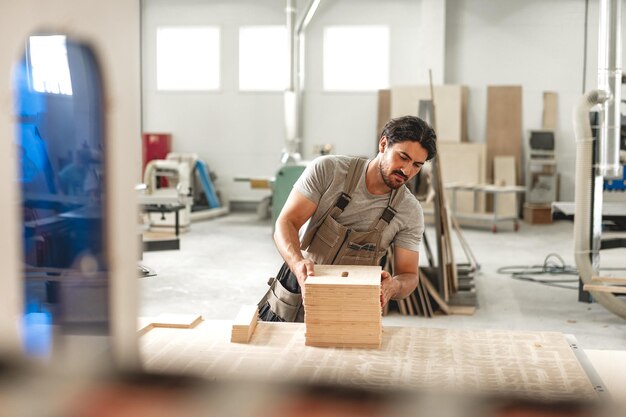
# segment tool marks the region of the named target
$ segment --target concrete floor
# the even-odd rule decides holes
[[[577,291],[516,280],[507,275],[497,274],[498,268],[511,265],[541,265],[548,254],[555,253],[561,256],[568,265],[574,266],[572,222],[560,221],[550,225],[529,225],[522,223],[518,233],[503,225],[496,234],[480,229],[464,229],[464,234],[481,266],[481,271],[475,280],[479,303],[479,308],[473,316],[438,316],[430,319],[416,316],[403,316],[394,311],[383,318],[383,325],[426,327],[555,331],[574,335],[582,349],[603,349],[626,350],[626,321],[605,310],[601,305],[577,302]],[[267,279],[276,273],[282,261],[272,242],[272,228],[269,220],[260,220],[256,213],[238,212],[219,218],[193,223],[189,231],[181,236],[181,251],[144,252],[144,264],[156,270],[157,276],[140,279],[141,300],[140,316],[152,316],[164,313],[188,313],[201,314],[206,319],[233,319],[242,304],[255,304],[265,291]],[[623,267],[621,272],[610,271],[618,276],[623,276],[626,269],[625,249],[602,252],[601,267]],[[457,262],[466,262],[459,246],[455,243]],[[426,233],[434,243],[434,229],[429,226]]]

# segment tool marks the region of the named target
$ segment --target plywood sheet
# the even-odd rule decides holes
[[[457,183],[467,185],[483,184],[486,183],[486,145],[483,143],[438,143],[438,151],[442,173],[442,177],[444,184]],[[456,191],[456,213],[465,213],[484,212],[485,208],[485,197],[483,193],[475,193],[472,191]],[[452,208],[453,201],[451,191],[447,191],[447,200]],[[474,210],[474,199],[477,198],[477,210]]]
[[[508,394],[540,400],[581,400],[598,398],[594,389],[562,333],[546,332],[422,328],[384,327],[381,348],[372,350],[358,349],[306,347],[304,343],[305,325],[296,323],[259,323],[254,337],[250,344],[230,344],[231,322],[205,321],[193,330],[155,329],[140,338],[140,346],[145,369],[156,372],[185,373],[215,379],[260,377],[280,380],[344,384],[390,390],[411,389],[454,391],[487,394]]]
[[[514,156],[517,174],[517,184],[523,185],[521,161],[522,147],[522,86],[489,86],[487,90],[487,155],[490,162],[497,156]],[[493,166],[489,162],[487,176],[488,180],[493,179]]]
[[[459,85],[439,85],[433,86],[437,129],[436,133],[439,142],[467,142],[467,109],[468,87]],[[391,118],[407,115],[418,115],[419,104],[421,100],[431,101],[430,86],[399,86],[391,88]]]

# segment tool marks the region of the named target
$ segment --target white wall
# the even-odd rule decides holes
[[[585,0],[539,0],[517,1],[473,0],[449,0],[447,8],[446,35],[446,61],[445,82],[470,85],[469,120],[468,125],[470,141],[485,142],[486,124],[486,91],[488,85],[523,85],[523,140],[528,141],[528,130],[541,128],[543,104],[542,95],[545,90],[558,92],[558,112],[556,138],[556,146],[558,170],[561,175],[560,199],[572,201],[574,197],[575,140],[571,115],[574,104],[583,92]],[[597,88],[597,55],[598,1],[591,0],[589,4],[588,47],[586,90]]]
[[[18,219],[17,168],[15,158],[11,74],[12,68],[23,52],[22,48],[28,35],[37,30],[57,31],[92,44],[102,69],[105,87],[106,133],[107,146],[108,228],[109,249],[113,332],[115,339],[114,349],[118,359],[126,364],[135,363],[138,357],[135,323],[130,318],[137,315],[136,262],[139,256],[136,217],[137,206],[134,185],[139,181],[140,161],[140,56],[139,40],[140,9],[138,0],[110,0],[106,1],[88,0],[25,0],[11,2],[4,0],[0,20],[0,193],[0,218],[3,222],[3,229],[0,235],[0,250],[2,262],[2,278],[0,282],[0,349],[20,351],[18,326],[23,307],[22,302],[23,283],[19,271],[21,232]]]
[[[244,25],[285,24],[285,0],[242,0],[228,2],[216,0],[143,0],[143,131],[148,132],[172,132],[174,151],[198,153],[218,175],[216,186],[231,200],[258,200],[268,192],[249,189],[248,184],[233,181],[234,177],[273,176],[279,167],[285,136],[282,93],[241,93],[237,91],[238,27]],[[303,130],[303,157],[311,158],[314,144],[333,143],[336,153],[371,155],[375,152],[377,100],[375,93],[326,93],[322,91],[322,39],[324,26],[368,24],[389,25],[391,29],[391,84],[425,83],[428,79],[428,68],[432,68],[435,83],[443,80],[445,29],[445,0],[327,0],[322,2],[307,31],[306,73]],[[192,93],[156,92],[155,53],[156,27],[163,25],[199,25],[219,25],[222,29],[222,88],[220,92]],[[308,1],[300,0],[296,3],[301,13]]]

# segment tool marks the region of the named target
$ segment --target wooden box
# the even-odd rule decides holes
[[[552,223],[552,216],[551,205],[547,204],[537,204],[525,203],[523,211],[523,218],[526,223],[533,224],[548,224]]]

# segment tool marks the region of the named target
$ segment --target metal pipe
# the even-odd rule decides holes
[[[307,7],[303,18],[300,22],[297,28],[296,32],[297,36],[298,36],[305,31],[307,27],[315,13],[319,5],[321,0],[311,0]]]
[[[286,21],[288,37],[289,81],[284,95],[286,138],[286,144],[281,161],[285,164],[299,160],[301,156],[301,121],[303,117],[303,108],[302,92],[304,84],[304,33],[319,6],[321,0],[311,0],[308,5],[301,21],[296,25],[296,9],[293,0],[286,0]]]
[[[605,91],[609,95],[609,99],[604,103],[600,112],[599,139],[599,168],[601,175],[607,178],[616,178],[621,177],[621,166],[619,160],[621,113],[620,115],[621,93],[621,79],[622,75],[621,60],[621,0],[601,0],[600,7],[598,57],[598,89]]]
[[[298,88],[297,71],[297,46],[295,25],[296,15],[295,0],[286,0],[286,6],[285,10],[286,14],[287,42],[289,67],[287,88],[284,93],[284,103],[285,125],[286,141],[281,160],[283,164],[300,160],[298,135],[299,127],[297,96],[296,92]]]
[[[603,105],[609,98],[605,90],[595,90],[584,95],[576,105],[573,112],[574,130],[576,141],[575,200],[574,233],[575,261],[581,280],[586,284],[592,282],[592,277],[597,271],[598,265],[593,265],[592,260],[598,258],[599,247],[591,247],[591,216],[601,212],[602,201],[594,201],[595,210],[592,214],[592,186],[593,179],[592,157],[594,142],[591,130],[589,116],[589,110],[597,104]],[[622,318],[626,318],[626,304],[614,295],[610,293],[592,292],[594,298],[607,309]]]
[[[286,0],[286,6],[285,10],[286,14],[287,43],[289,62],[289,80],[287,90],[294,90],[296,81],[294,76],[296,63],[295,59],[295,52],[296,44],[295,37],[296,33],[295,29],[296,11],[294,3],[294,0]]]

